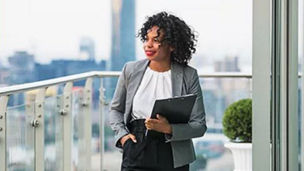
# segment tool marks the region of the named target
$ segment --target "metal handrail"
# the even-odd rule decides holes
[[[71,76],[65,76],[57,78],[40,81],[29,83],[20,84],[11,86],[5,87],[0,88],[0,96],[9,95],[14,93],[37,89],[45,87],[49,87],[55,85],[65,83],[72,81],[76,81],[85,79],[91,77],[117,77],[119,76],[121,72],[119,71],[90,71],[92,72],[87,72],[79,74],[69,75]],[[248,79],[252,78],[252,74],[248,73],[232,72],[217,72],[213,73],[204,73],[198,74],[200,78],[248,78]]]

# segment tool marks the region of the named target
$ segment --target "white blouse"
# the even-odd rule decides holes
[[[161,99],[168,98],[172,97],[171,71],[170,70],[163,72],[158,72],[153,70],[149,67],[147,67],[140,85],[134,97],[133,102],[132,115],[133,119],[144,119],[150,116],[156,99]]]

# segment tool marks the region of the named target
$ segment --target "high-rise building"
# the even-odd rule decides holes
[[[112,0],[112,35],[111,56],[109,64],[109,69],[112,71],[121,71],[123,67],[126,62],[135,60],[135,40],[136,36],[135,29],[135,0]],[[117,80],[116,78],[109,78],[105,80],[106,95],[106,99],[108,100],[112,99],[113,94],[116,86]]]
[[[29,82],[34,81],[34,74],[33,74],[35,67],[34,55],[27,53],[29,52],[23,51],[18,51],[8,58],[10,71],[10,84],[17,84]]]
[[[112,37],[111,56],[110,69],[113,71],[120,71],[126,62],[135,60],[135,40],[136,36],[135,31],[135,0],[112,0]]]
[[[95,45],[94,41],[90,38],[88,37],[84,37],[82,38],[81,38],[80,42],[79,51],[80,55],[80,59],[88,60],[93,61],[95,60]]]
[[[0,87],[3,87],[8,85],[9,81],[10,73],[9,74],[9,69],[5,67],[0,64]]]
[[[230,56],[227,56],[223,59],[225,60],[216,61],[215,64],[215,72],[240,72],[239,63],[239,57],[235,56],[237,57]]]

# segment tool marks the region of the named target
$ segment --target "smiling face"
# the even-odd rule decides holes
[[[163,42],[164,34],[164,33],[161,29],[158,34],[159,27],[158,26],[154,26],[149,30],[148,31],[144,43],[143,47],[146,55],[149,60],[155,62],[170,62],[170,55],[173,50],[173,48],[168,45],[169,44]]]

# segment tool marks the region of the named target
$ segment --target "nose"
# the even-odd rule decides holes
[[[154,46],[153,45],[151,40],[146,40],[145,42],[145,46],[150,48],[150,47]]]

